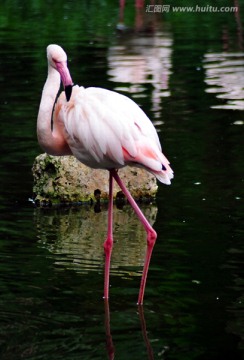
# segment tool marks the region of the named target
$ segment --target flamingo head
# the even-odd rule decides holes
[[[67,64],[67,56],[65,52],[59,45],[52,44],[47,47],[47,55],[48,63],[50,67],[55,69],[59,72],[64,88],[67,101],[69,101],[70,98],[72,93],[72,89],[73,83]]]

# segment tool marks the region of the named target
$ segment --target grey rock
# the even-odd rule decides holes
[[[83,203],[99,200],[108,200],[109,184],[109,174],[107,170],[92,169],[79,162],[74,156],[50,156],[45,153],[36,157],[32,169],[34,179],[33,194],[34,201],[42,205],[60,203]],[[130,167],[128,166],[119,170],[119,175],[132,195],[137,200],[148,200],[153,199],[156,195],[158,186],[155,177],[142,168]],[[116,198],[123,197],[121,190],[115,183],[114,186],[113,196]]]

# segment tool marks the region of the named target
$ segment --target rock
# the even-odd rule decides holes
[[[108,200],[109,183],[108,180],[109,176],[107,170],[92,169],[79,162],[74,156],[61,156],[59,157],[47,155],[46,153],[36,157],[32,169],[34,179],[33,194],[33,200],[41,205],[78,203],[89,202],[98,200]],[[136,200],[151,200],[155,197],[158,187],[155,177],[143,169],[128,166],[119,170],[120,177]],[[114,190],[113,194],[114,198],[124,197],[116,182],[114,185]]]

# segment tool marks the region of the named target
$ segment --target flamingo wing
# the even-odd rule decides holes
[[[57,105],[56,117],[64,124],[66,140],[73,154],[82,162],[91,167],[108,169],[113,168],[118,168],[128,165],[142,166],[156,175],[161,182],[168,183],[171,176],[166,176],[166,172],[170,169],[167,160],[161,151],[161,147],[156,130],[149,119],[136,103],[127,97],[115,92],[104,89],[91,87],[86,89],[82,87],[73,86],[72,96],[69,102],[61,99],[62,106]],[[160,179],[160,173],[164,177]]]

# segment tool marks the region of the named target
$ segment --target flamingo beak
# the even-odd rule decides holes
[[[72,93],[72,90],[73,82],[66,62],[57,62],[55,63],[57,71],[60,73],[61,79],[62,82],[64,87],[66,98],[67,101],[69,101],[71,97]]]
[[[67,103],[70,99],[72,94],[72,85],[69,85],[65,86],[65,90],[64,88],[66,97]]]

